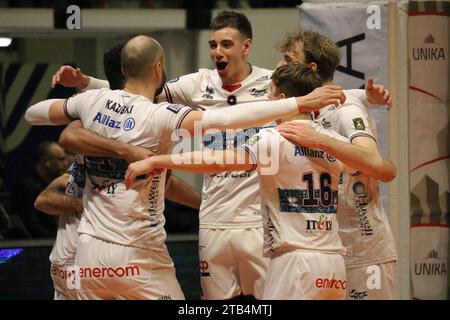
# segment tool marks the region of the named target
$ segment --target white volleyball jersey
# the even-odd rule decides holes
[[[376,179],[360,176],[355,176],[343,174],[343,182],[339,194],[339,211],[338,215],[340,228],[339,233],[343,243],[347,250],[346,261],[347,268],[363,266],[390,261],[397,259],[394,240],[387,216],[384,211],[379,190],[379,183]],[[359,136],[367,136],[376,140],[376,127],[373,120],[363,105],[357,98],[347,95],[347,100],[344,106],[337,108],[333,106],[321,109],[316,121],[324,128],[331,129],[351,140]]]
[[[76,252],[76,246],[78,238],[78,230],[81,214],[76,214],[60,213],[58,221],[58,229],[56,239],[50,255],[50,261],[55,265],[61,266],[74,263]],[[82,157],[77,155],[76,160],[70,167],[65,175],[68,177],[68,181],[65,193],[68,196],[76,198],[82,198],[86,179],[84,166]]]
[[[322,151],[295,145],[285,139],[274,129],[267,129],[254,136],[243,146],[258,165],[258,172],[260,180],[260,187],[264,225],[264,251],[267,256],[293,250],[310,250],[345,254],[345,250],[338,235],[337,207],[338,203],[338,185],[343,166],[341,162]],[[325,130],[311,121],[299,120],[313,126],[315,130],[338,139],[349,141],[331,131]],[[277,170],[266,175],[261,163],[267,162],[268,155]]]
[[[235,171],[204,175],[202,195],[202,201],[199,214],[200,228],[235,228],[258,227],[262,226],[258,180],[256,172]],[[252,66],[252,72],[246,79],[241,82],[240,87],[231,92],[222,88],[222,82],[216,70],[201,69],[196,73],[186,75],[170,81],[165,85],[163,93],[159,98],[174,103],[180,103],[204,110],[210,110],[228,107],[237,103],[244,103],[256,101],[267,100],[272,71]],[[238,147],[244,143],[246,139],[259,132],[261,127],[244,130],[210,135],[206,134],[203,138],[203,143],[206,148],[221,150]],[[276,123],[269,123],[267,127],[274,126]]]
[[[102,240],[118,244],[148,249],[156,249],[164,243],[166,236],[164,228],[165,220],[163,214],[164,202],[165,171],[149,179],[137,179],[130,190],[126,190],[123,180],[128,166],[125,160],[108,157],[89,157],[84,158],[87,178],[83,200],[85,209],[80,223],[79,232],[93,236]],[[68,99],[65,104],[65,112],[68,117],[81,119],[84,127],[102,136],[147,148],[156,154],[169,154],[171,146],[171,135],[174,130],[178,129],[183,119],[192,109],[184,106],[165,103],[155,104],[143,96],[136,95],[120,90],[101,89],[88,91]]]

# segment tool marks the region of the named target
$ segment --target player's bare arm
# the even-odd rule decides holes
[[[375,105],[386,105],[388,110],[390,110],[392,106],[392,98],[389,91],[382,85],[374,84],[373,78],[370,77],[365,87],[365,91],[367,100],[370,104]]]
[[[77,88],[81,90],[94,89],[109,88],[109,84],[107,80],[102,80],[91,77],[85,74],[78,68],[73,68],[72,66],[64,65],[52,76],[52,82],[51,84],[53,88],[58,84],[67,87],[73,87]]]
[[[41,211],[51,215],[70,214],[82,213],[83,209],[82,198],[76,198],[66,195],[65,192],[69,178],[69,174],[64,174],[51,182],[39,195],[36,199],[34,204],[35,208]]]
[[[199,209],[201,202],[201,193],[196,190],[188,184],[181,179],[173,175],[171,175],[166,183],[165,198],[173,202],[181,204],[189,207],[195,209]]]
[[[345,103],[345,96],[340,86],[328,85],[316,89],[306,96],[267,102],[267,101],[256,102],[247,104],[243,108],[242,104],[231,107],[225,110],[197,111],[190,112],[183,121],[180,128],[185,129],[194,134],[196,121],[202,121],[202,126],[203,130],[214,128],[221,130],[228,129],[246,128],[264,124],[284,116],[293,115],[299,112],[308,112],[318,110],[323,107],[332,104],[338,105]],[[60,99],[48,99],[31,106],[27,111],[24,118],[30,123],[34,125],[62,125],[67,124],[73,120],[68,114],[64,106],[66,100]]]
[[[77,120],[70,123],[69,124],[60,135],[59,142],[64,148],[74,153],[90,156],[114,157],[123,159],[129,163],[147,158],[155,154],[148,149],[141,147],[132,145],[121,141],[109,139],[83,128],[82,124],[80,120]]]
[[[246,150],[224,150],[198,151],[188,153],[156,156],[149,158],[130,164],[125,175],[125,185],[130,188],[137,176],[146,174],[151,176],[159,169],[163,168],[180,170],[198,173],[217,173],[227,171],[250,170],[254,169],[255,164]]]
[[[310,112],[315,111],[332,104],[336,105],[343,104],[346,98],[340,86],[331,85],[327,85],[322,87],[317,88],[306,96],[272,101],[264,101],[241,104],[224,109],[203,111],[193,111],[188,114],[181,124],[180,128],[188,131],[194,134],[195,123],[201,121],[203,131],[210,129],[216,129],[221,130],[247,128],[265,124],[271,121],[290,115],[294,115],[301,112]]]
[[[378,151],[376,142],[372,138],[364,136],[354,138],[351,143],[340,141],[316,131],[308,124],[293,122],[286,122],[277,127],[281,135],[296,145],[306,146],[322,150],[343,162],[345,165],[358,170],[366,175],[382,181],[388,182],[394,179],[396,175],[396,168],[391,162],[382,158]]]

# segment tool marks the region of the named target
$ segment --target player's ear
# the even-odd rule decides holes
[[[310,66],[314,72],[317,72],[318,67],[316,63],[312,62],[311,61]]]
[[[155,64],[155,69],[158,77],[161,77],[163,73],[163,65],[161,60],[159,61]]]
[[[252,39],[248,38],[244,41],[243,46],[243,53],[244,55],[248,55],[250,53],[252,46]]]

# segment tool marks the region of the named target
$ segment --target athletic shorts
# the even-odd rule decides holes
[[[269,259],[263,256],[263,228],[250,228],[246,229],[199,229],[199,258],[200,274],[202,293],[202,299],[213,300],[220,300],[229,299],[241,295],[251,295],[258,299],[262,298],[264,287],[264,281],[266,274]]]
[[[77,246],[77,252],[75,263],[79,277],[76,281],[75,285],[80,288],[76,290],[78,299],[101,299],[164,300],[182,300],[184,296],[175,275],[175,268],[165,245],[159,250],[147,250],[110,243],[82,233],[79,238]]]
[[[315,251],[308,252],[306,251],[295,250],[277,255],[271,258],[267,275],[263,299],[267,300],[345,300],[346,284],[345,263],[342,255],[330,253],[322,253]]]
[[[351,300],[394,300],[395,278],[396,261],[390,261],[390,262],[367,266],[352,268],[347,268],[347,294],[346,299]]]
[[[75,288],[70,286],[70,282],[74,276],[73,272],[73,268],[74,262],[67,262],[63,264],[59,264],[51,263],[51,267],[50,272],[54,287],[55,292],[54,293],[54,300],[76,300],[77,296],[75,290]]]

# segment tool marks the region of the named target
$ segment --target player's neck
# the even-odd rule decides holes
[[[246,62],[244,67],[240,68],[239,68],[237,73],[229,77],[227,77],[221,78],[222,82],[222,84],[227,85],[233,85],[238,84],[245,80],[252,72],[252,68],[250,64]]]
[[[152,101],[154,100],[155,90],[152,85],[149,85],[148,82],[140,81],[127,81],[123,89],[124,91],[129,92],[133,94],[140,95],[145,97]]]

